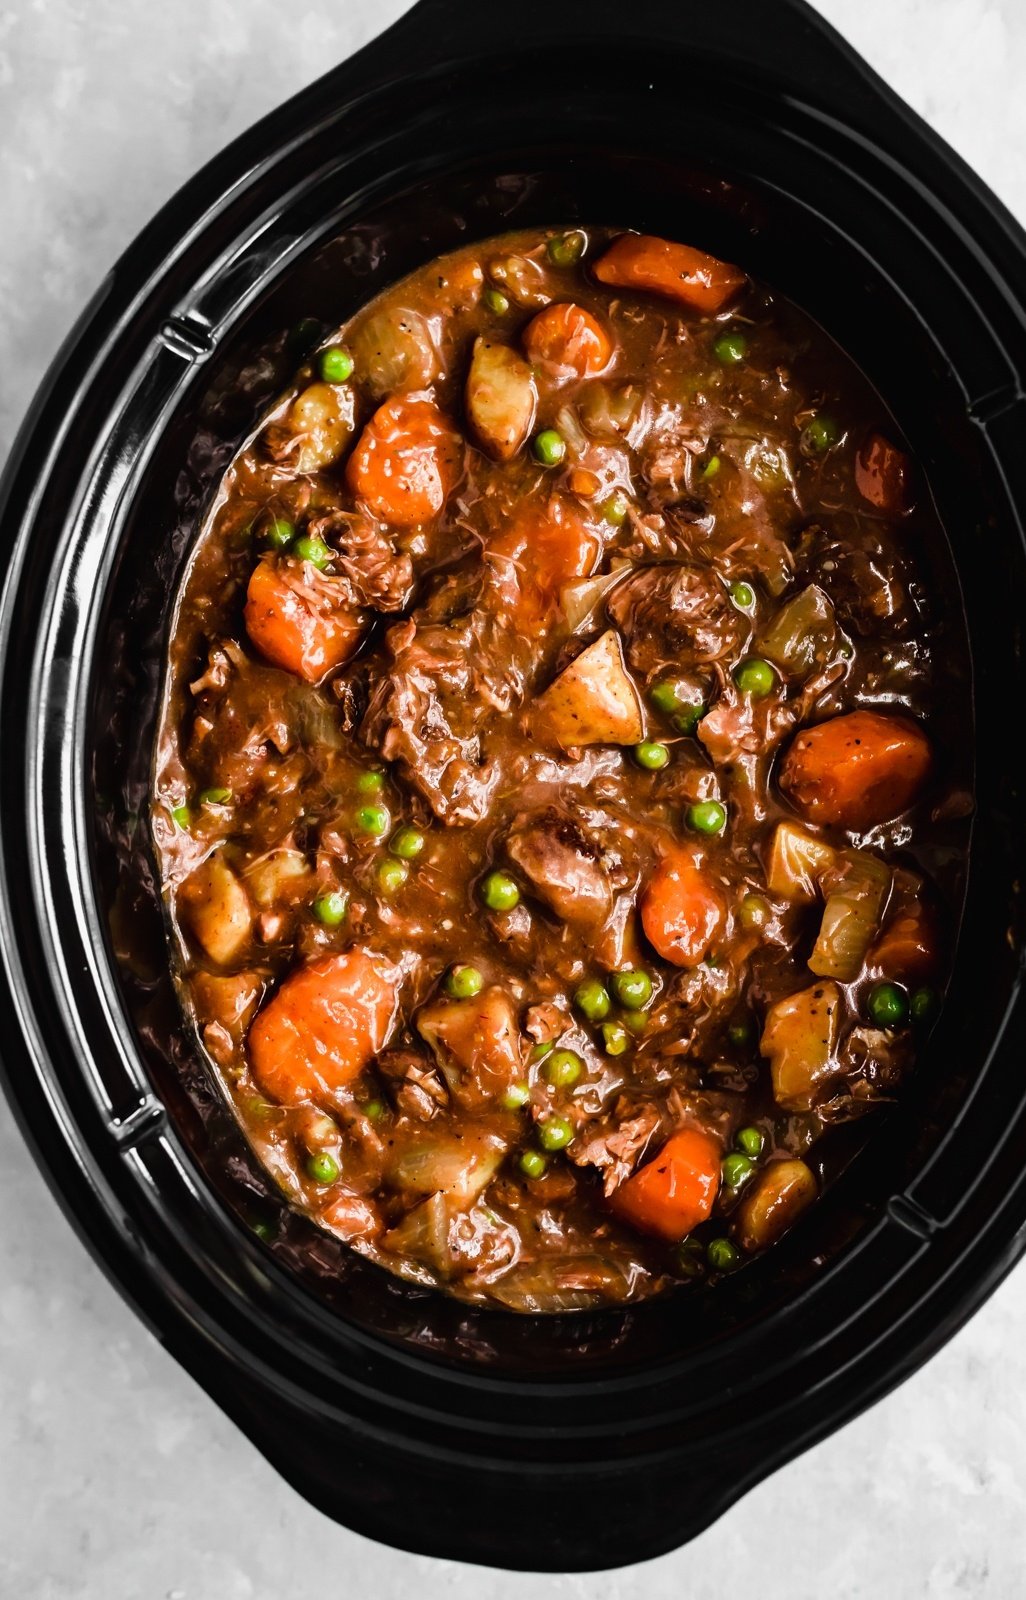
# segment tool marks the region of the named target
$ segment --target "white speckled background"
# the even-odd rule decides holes
[[[65,1224],[0,1104],[0,1600],[289,1600],[301,1596],[475,1600],[634,1600],[721,1600],[726,1593],[768,1600],[940,1600],[949,1596],[1020,1600],[1026,1593],[1026,1270],[1020,1269],[946,1350],[884,1403],[763,1484],[694,1545],[646,1566],[593,1577],[500,1575],[388,1551],[333,1525],[295,1496],[129,1313]],[[227,140],[407,9],[404,0],[335,0],[331,5],[269,0],[0,0],[0,456],[5,454],[29,396],[76,315],[117,255],[162,201]],[[1026,219],[1026,0],[819,0],[821,10],[987,179],[1015,212]]]

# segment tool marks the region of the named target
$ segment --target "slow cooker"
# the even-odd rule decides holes
[[[994,1288],[1026,1246],[1022,764],[1015,730],[1026,689],[1020,636],[1024,597],[1026,238],[992,195],[801,0],[737,0],[728,9],[679,0],[571,0],[514,27],[507,11],[462,0],[421,0],[394,28],[236,141],[162,210],[105,280],[46,378],[8,464],[0,505],[4,583],[0,613],[0,914],[3,1069],[8,1096],[49,1182],[81,1237],[152,1330],[302,1495],[359,1532],[408,1549],[507,1567],[590,1570],[650,1557],[694,1536],[771,1470],[864,1408],[926,1359]],[[668,234],[740,263],[810,311],[857,361],[887,401],[922,465],[952,547],[973,651],[977,807],[962,930],[942,1022],[900,1103],[881,1115],[825,1198],[777,1248],[707,1295],[676,1294],[616,1311],[528,1319],[465,1305],[397,1281],[287,1211],[254,1164],[208,1077],[174,994],[146,822],[155,709],[177,582],[218,477],[297,359],[293,331],[302,318],[333,326],[386,283],[457,243],[514,228],[580,220]]]

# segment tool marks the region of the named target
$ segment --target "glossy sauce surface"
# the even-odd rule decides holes
[[[781,1235],[820,1190],[819,1135],[894,1095],[940,1002],[970,796],[952,747],[968,699],[953,599],[935,595],[929,549],[943,538],[879,400],[820,330],[738,270],[669,242],[593,229],[512,235],[441,258],[383,294],[322,345],[226,476],[179,595],[155,765],[153,823],[183,992],[208,1056],[255,1152],[297,1206],[393,1272],[525,1312],[622,1301],[731,1270]]]

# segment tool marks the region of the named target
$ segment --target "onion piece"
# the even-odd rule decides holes
[[[851,983],[859,974],[878,930],[891,883],[891,869],[876,857],[866,852],[848,851],[838,858],[835,887],[829,888],[818,938],[808,964],[815,974]]]
[[[627,1299],[630,1292],[630,1282],[620,1267],[598,1255],[583,1255],[568,1257],[552,1256],[519,1264],[489,1285],[491,1298],[518,1312],[554,1312],[584,1309],[597,1304]]]
[[[770,849],[767,871],[767,886],[772,894],[794,901],[810,902],[816,898],[820,877],[836,864],[837,853],[832,846],[796,823],[784,820],[776,828]]]
[[[800,678],[808,677],[815,667],[824,667],[837,656],[840,646],[846,641],[837,626],[833,606],[827,594],[816,585],[810,585],[786,602],[761,637],[759,647],[762,654],[787,673]]]
[[[629,562],[621,560],[613,563],[610,571],[565,585],[560,592],[560,607],[571,632],[581,631],[590,623],[606,596],[627,574],[632,569]]]
[[[503,1159],[507,1147],[504,1140],[485,1131],[467,1128],[463,1135],[419,1131],[393,1154],[388,1176],[393,1185],[409,1193],[444,1196],[451,1206],[458,1209],[469,1206],[491,1181]]]

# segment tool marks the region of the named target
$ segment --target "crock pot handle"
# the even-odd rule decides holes
[[[691,0],[591,0],[564,0],[545,20],[545,45],[586,41],[593,47],[607,40],[612,51],[635,41],[648,50],[657,49],[660,41],[687,49],[697,57],[720,58],[734,70],[750,66],[764,85],[776,78],[793,92],[797,83],[807,87],[809,98],[828,105],[851,121],[865,123],[868,99],[895,101],[893,94],[845,40],[804,0],[736,0],[728,7],[699,4]],[[373,67],[385,79],[398,68],[428,70],[511,47],[510,17],[501,7],[481,5],[478,0],[419,0],[388,30],[359,53],[362,68]]]

